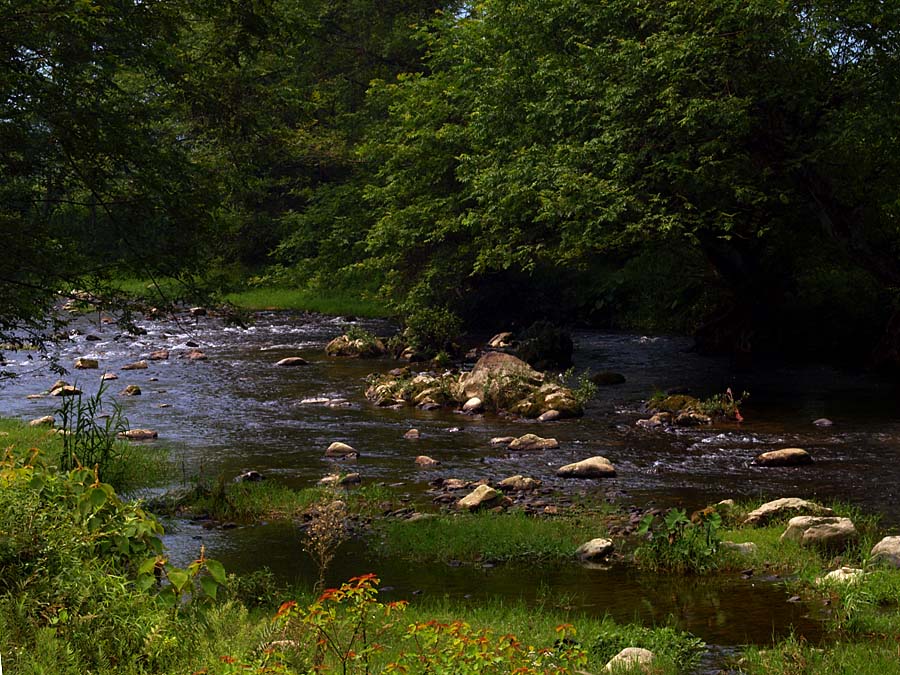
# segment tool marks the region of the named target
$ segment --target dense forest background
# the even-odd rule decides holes
[[[493,0],[477,4],[416,0],[0,0],[0,333],[37,329],[60,290],[102,287],[111,278],[173,276],[193,288],[222,291],[250,284],[343,290],[380,296],[402,321],[489,329],[544,318],[567,324],[693,333],[702,348],[900,365],[900,3],[875,0]]]

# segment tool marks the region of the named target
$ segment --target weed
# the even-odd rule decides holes
[[[700,513],[695,522],[688,518],[684,510],[671,508],[663,517],[648,514],[642,519],[637,534],[646,537],[646,541],[635,551],[635,558],[640,565],[652,570],[662,570],[680,573],[705,573],[717,568],[719,564],[719,553],[721,516],[714,510]]]
[[[313,559],[317,567],[318,577],[314,589],[323,589],[327,571],[338,547],[347,539],[347,530],[345,522],[347,514],[346,504],[332,495],[326,495],[310,513],[310,519],[305,530],[304,549]]]

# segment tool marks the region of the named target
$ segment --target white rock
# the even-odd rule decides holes
[[[842,517],[796,516],[788,521],[787,528],[781,537],[782,541],[794,540],[805,546],[818,545],[839,548],[858,537],[858,532],[850,519]]]
[[[900,568],[900,536],[886,536],[874,546],[871,552],[872,557],[883,560],[895,568]]]
[[[744,524],[762,526],[771,520],[791,514],[798,515],[806,515],[827,516],[834,515],[832,510],[810,501],[797,498],[781,498],[766,503],[751,512],[744,520]]]
[[[341,442],[334,442],[325,450],[325,457],[354,457],[358,456],[358,452],[350,446]]]
[[[607,458],[600,456],[596,456],[581,461],[562,466],[557,470],[556,475],[560,477],[573,478],[593,478],[614,477],[616,474],[615,468]]]
[[[622,672],[627,672],[631,673],[638,669],[642,672],[649,673],[652,666],[654,655],[651,651],[642,648],[630,647],[622,650],[608,662],[604,668],[604,671],[613,673]]]

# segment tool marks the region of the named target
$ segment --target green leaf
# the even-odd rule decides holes
[[[108,496],[102,488],[97,487],[90,490],[90,501],[94,511],[98,510],[106,503]]]
[[[224,566],[219,561],[208,559],[206,561],[206,566],[212,577],[218,584],[226,584],[226,574]]]
[[[216,599],[217,592],[219,584],[216,580],[209,576],[205,576],[200,578],[200,583],[204,593],[212,599]]]
[[[149,558],[143,561],[138,568],[138,574],[141,575],[148,574],[152,574],[156,566],[157,559],[155,557]]]
[[[167,570],[167,577],[172,586],[179,594],[183,592],[189,583],[190,578],[187,572],[183,570],[175,568]]]

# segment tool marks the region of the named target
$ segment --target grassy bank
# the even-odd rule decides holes
[[[242,309],[249,310],[285,310],[306,311],[338,316],[350,315],[369,318],[378,318],[390,316],[390,312],[384,304],[364,296],[358,292],[336,289],[330,290],[295,288],[256,288],[227,294],[224,300]]]

